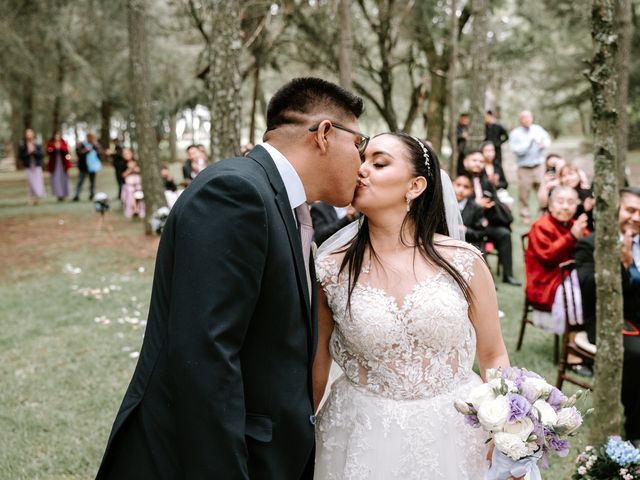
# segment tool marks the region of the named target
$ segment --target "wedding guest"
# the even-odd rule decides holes
[[[483,154],[478,150],[474,150],[467,153],[462,164],[472,180],[473,184],[475,202],[484,209],[484,215],[488,222],[485,232],[487,239],[495,245],[503,271],[503,282],[515,286],[523,284],[513,276],[512,244],[510,227],[513,220],[510,210],[500,201],[495,187],[488,179],[484,169],[485,160]]]
[[[560,185],[572,187],[578,193],[579,201],[575,216],[576,218],[583,213],[586,213],[588,220],[588,228],[592,233],[594,230],[594,225],[593,212],[595,205],[595,199],[591,188],[582,188],[583,183],[581,179],[580,170],[575,166],[571,164],[566,164],[559,170],[559,181]]]
[[[566,164],[566,160],[558,154],[550,153],[545,158],[545,171],[543,175],[542,181],[537,193],[538,200],[540,208],[543,212],[547,210],[549,195],[552,189],[560,184],[558,174],[561,168]]]
[[[95,192],[96,173],[101,169],[100,156],[102,152],[102,148],[96,139],[94,134],[88,133],[85,141],[81,142],[76,148],[76,152],[78,156],[78,167],[79,173],[77,182],[75,195],[72,201],[78,201],[86,175],[89,177],[90,187],[90,191],[89,200],[93,199]]]
[[[457,167],[457,173],[461,173],[464,172],[463,159],[464,161],[466,146],[466,142],[468,137],[469,117],[469,113],[461,113],[455,128],[456,128],[456,139],[458,152]]]
[[[506,142],[509,138],[508,133],[504,126],[497,122],[496,118],[491,110],[487,110],[484,117],[485,125],[485,140],[491,142],[495,148],[495,158],[494,163],[502,169],[502,144]]]
[[[323,202],[315,202],[310,206],[310,210],[314,232],[313,238],[318,247],[333,234],[359,217],[359,215],[352,206],[342,207],[335,207]]]
[[[134,216],[145,217],[144,201],[141,197],[142,189],[142,183],[140,173],[140,169],[134,157],[133,153],[130,149],[126,148],[122,152],[123,158],[127,163],[127,167],[123,173],[124,182],[121,199],[123,203],[124,213],[125,217],[130,218]]]
[[[67,143],[62,137],[60,132],[56,131],[53,136],[49,141],[47,145],[48,163],[47,168],[50,173],[50,177],[52,193],[60,202],[69,196],[69,184],[68,171],[71,166],[70,156]]]
[[[523,224],[530,224],[529,197],[532,189],[537,192],[541,184],[544,171],[544,151],[551,145],[551,139],[547,131],[539,125],[533,123],[533,114],[526,110],[520,113],[519,119],[520,125],[510,132],[509,141],[511,149],[516,156],[518,175],[518,181],[520,212]]]
[[[552,190],[547,213],[534,221],[529,232],[527,249],[525,255],[526,286],[525,291],[527,299],[533,307],[533,321],[537,326],[557,334],[563,334],[565,318],[562,290],[558,288],[562,282],[559,264],[574,258],[577,240],[590,233],[586,230],[587,217],[583,214],[574,220],[574,215],[579,201],[577,193],[572,187],[558,186]]]
[[[112,139],[113,145],[113,149],[108,152],[111,157],[111,159],[114,169],[115,177],[118,187],[118,198],[121,198],[122,194],[122,188],[124,184],[123,172],[127,169],[127,163],[124,159],[122,155],[123,148],[118,138],[116,137]]]
[[[182,183],[186,186],[189,185],[202,170],[207,167],[206,155],[200,145],[193,144],[186,148],[188,159],[184,162],[182,170],[184,179]]]
[[[488,223],[484,216],[484,209],[476,203],[473,197],[473,179],[466,173],[457,175],[454,179],[453,184],[456,197],[462,218],[465,236],[465,241],[475,246],[478,250],[483,251],[484,247],[485,229]]]
[[[620,190],[618,217],[620,245],[620,271],[622,286],[625,327],[631,334],[624,334],[624,354],[622,384],[622,402],[624,406],[626,420],[625,425],[626,437],[636,442],[640,441],[640,377],[637,373],[640,366],[640,335],[634,334],[640,331],[640,282],[636,281],[640,267],[640,187],[627,187]],[[575,255],[576,267],[581,285],[583,313],[589,342],[596,345],[596,296],[594,250],[595,242],[595,234],[593,233],[577,242]]]
[[[28,191],[32,205],[37,205],[45,193],[42,167],[43,151],[41,146],[35,140],[35,135],[33,130],[29,128],[24,131],[24,140],[19,149],[18,154],[22,165],[26,172]]]
[[[166,163],[162,163],[160,171],[160,174],[164,184],[164,192],[165,200],[169,208],[172,208],[179,196],[184,190],[178,190],[177,186],[172,177],[170,173],[168,165]]]
[[[497,152],[495,145],[492,142],[488,141],[480,145],[480,151],[484,157],[485,163],[485,172],[489,181],[498,189],[508,189],[508,183],[501,165],[495,161]]]

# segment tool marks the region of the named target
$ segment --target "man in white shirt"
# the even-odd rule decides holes
[[[518,171],[518,181],[520,212],[521,220],[526,224],[530,224],[529,198],[531,190],[537,192],[543,179],[544,171],[544,151],[551,145],[551,139],[547,131],[539,125],[533,123],[533,116],[530,111],[526,110],[520,113],[519,119],[520,125],[511,131],[509,138],[510,148],[516,156]]]

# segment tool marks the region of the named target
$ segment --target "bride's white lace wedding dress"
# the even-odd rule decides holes
[[[318,415],[315,478],[319,480],[393,479],[448,480],[483,480],[487,468],[485,438],[481,431],[467,426],[453,405],[455,399],[464,398],[469,390],[481,383],[479,376],[472,371],[476,344],[475,331],[468,316],[468,305],[459,287],[446,272],[440,271],[416,283],[400,305],[392,295],[369,284],[365,269],[352,294],[350,313],[347,307],[348,285],[346,271],[338,275],[340,256],[326,255],[316,261],[317,276],[326,294],[335,322],[329,351],[344,373],[333,384],[328,398]],[[458,241],[455,247],[447,249],[446,257],[468,282],[473,278],[474,262],[483,261],[477,253]]]

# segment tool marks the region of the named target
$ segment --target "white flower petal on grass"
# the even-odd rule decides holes
[[[133,349],[129,346],[123,346],[121,349],[121,351],[127,353],[125,352],[129,352]]]
[[[139,353],[138,351],[134,351],[129,354],[129,356],[130,358],[135,359],[139,357]]]
[[[145,271],[145,267],[143,266],[139,266],[141,267],[138,267],[137,271],[140,273],[144,273]]]

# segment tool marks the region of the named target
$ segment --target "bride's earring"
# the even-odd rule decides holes
[[[410,212],[410,207],[411,197],[409,193],[408,192],[405,196],[406,206],[406,211],[409,212]]]

